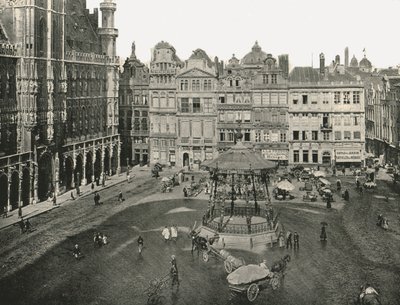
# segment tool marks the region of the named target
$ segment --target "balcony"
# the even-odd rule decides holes
[[[330,124],[321,124],[320,127],[321,131],[326,132],[332,132],[332,125]]]

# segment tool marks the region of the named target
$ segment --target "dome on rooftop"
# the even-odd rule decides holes
[[[366,57],[365,55],[364,57],[360,62],[359,64],[360,68],[368,68],[368,69],[372,68],[372,64],[371,63]]]
[[[355,56],[354,54],[350,62],[350,67],[358,67],[358,61],[356,57]]]
[[[174,49],[172,45],[171,45],[167,42],[162,41],[158,43],[157,43],[155,47],[155,49]]]
[[[242,60],[242,64],[247,65],[258,65],[263,64],[264,61],[267,57],[267,53],[264,52],[258,44],[257,40],[252,48],[252,51],[245,55]]]

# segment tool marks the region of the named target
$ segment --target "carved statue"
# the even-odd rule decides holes
[[[132,42],[131,51],[131,57],[136,58],[135,51],[136,49],[135,42]]]

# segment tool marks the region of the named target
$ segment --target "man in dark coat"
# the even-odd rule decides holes
[[[289,247],[292,248],[292,235],[291,231],[288,231],[286,235],[286,248],[288,249]]]
[[[299,249],[299,234],[296,232],[295,231],[293,237],[294,245],[294,249]]]
[[[171,288],[173,288],[176,284],[178,288],[179,286],[179,281],[178,270],[175,256],[173,254],[171,257],[171,265],[170,274],[172,279]]]

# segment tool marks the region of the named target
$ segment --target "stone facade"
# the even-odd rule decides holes
[[[2,111],[1,119],[8,128],[1,128],[2,138],[7,141],[7,134],[15,133],[16,143],[9,143],[12,148],[4,152],[5,156],[0,161],[0,192],[8,195],[7,202],[1,202],[2,206],[6,205],[11,209],[37,201],[45,200],[78,185],[101,180],[104,173],[113,174],[119,171],[119,153],[120,147],[118,131],[118,67],[119,61],[115,53],[115,40],[118,33],[114,26],[115,3],[110,0],[101,3],[102,19],[102,27],[98,28],[98,9],[90,15],[83,2],[77,0],[43,1],[14,0],[0,3],[1,36],[10,46],[6,56],[0,55],[1,63],[7,57],[6,62],[12,60],[16,68],[7,73],[7,79],[15,79],[15,83],[10,81],[8,87],[13,84],[15,95],[11,103],[11,96],[6,97],[11,104],[7,109],[5,118]],[[10,184],[6,187],[3,181],[6,175]]]
[[[149,97],[149,69],[135,57],[135,45],[133,42],[131,56],[125,62],[120,78],[119,88],[120,102],[120,122],[119,124],[122,144],[121,159],[122,163],[133,165],[139,164],[143,165],[149,162]]]

